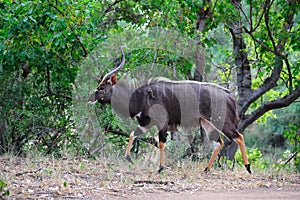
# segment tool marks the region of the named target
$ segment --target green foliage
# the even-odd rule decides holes
[[[108,0],[98,2],[85,0],[71,1],[51,1],[47,0],[31,1],[12,1],[6,0],[0,2],[0,143],[0,154],[7,152],[26,155],[30,151],[35,150],[60,156],[64,148],[76,154],[82,154],[93,149],[110,149],[123,149],[127,141],[126,137],[104,132],[106,125],[129,134],[136,124],[125,120],[116,115],[109,106],[104,108],[90,106],[89,111],[96,115],[94,119],[77,120],[77,114],[85,110],[74,111],[75,98],[71,95],[77,88],[81,63],[95,49],[99,43],[106,42],[111,35],[116,35],[124,31],[139,30],[155,27],[161,27],[171,30],[175,30],[190,38],[197,40],[201,46],[206,48],[206,65],[207,81],[221,83],[226,83],[226,87],[235,90],[235,74],[237,70],[230,29],[237,21],[243,25],[241,37],[245,40],[248,59],[251,67],[252,90],[257,89],[272,73],[279,63],[283,61],[283,71],[280,75],[278,85],[253,102],[245,115],[258,108],[265,102],[275,100],[288,94],[300,83],[299,23],[300,19],[298,11],[294,16],[295,20],[291,27],[283,28],[290,13],[299,8],[299,4],[291,6],[284,0],[274,1],[268,13],[268,25],[260,21],[262,14],[267,13],[262,9],[266,1],[243,1],[235,5],[230,1],[201,1],[191,0],[187,1],[175,0],[112,1]],[[149,76],[165,76],[173,78],[173,74],[162,69],[176,69],[181,78],[187,78],[189,74],[195,70],[195,63],[173,50],[139,46],[126,55],[127,62],[123,75],[131,77],[142,72],[139,66],[157,65]],[[280,111],[269,111],[261,118],[261,122],[266,124],[264,135],[268,138],[271,132],[283,133],[293,147],[293,153],[299,151],[299,106],[291,105],[290,110]],[[97,71],[89,72],[90,79],[110,70],[115,64],[106,55],[106,51],[100,51],[97,62],[101,62],[101,66],[110,66]],[[258,149],[249,150],[251,160],[265,166]],[[204,19],[205,25],[202,31],[195,29],[201,12],[211,11]],[[284,47],[278,50],[282,56],[277,60],[274,43],[284,40]],[[85,89],[88,93],[97,83],[91,80]],[[91,146],[86,146],[85,140],[91,141]],[[89,66],[92,61],[82,63]],[[238,10],[237,6],[243,9],[244,13]],[[245,30],[253,31],[251,36]],[[92,120],[97,126],[91,127]],[[81,139],[84,134],[86,140]],[[274,38],[272,42],[270,35]]]
[[[46,174],[50,175],[50,177],[53,173],[53,171],[49,168],[45,168],[44,170]]]
[[[288,128],[284,133],[284,137],[288,139],[288,140],[291,144],[293,147],[293,154],[296,155],[293,160],[294,160],[294,163],[299,173],[300,171],[300,153],[299,155],[300,149],[300,129],[299,124],[289,124]]]
[[[4,181],[0,179],[0,198],[2,198],[10,195],[10,193],[8,189],[7,188],[6,189],[7,185]]]
[[[97,25],[92,17],[95,13],[91,13],[90,9],[100,10],[100,4],[83,1],[78,2],[70,1],[66,2],[62,1],[53,2],[49,1],[3,1],[1,6],[0,41],[0,90],[1,94],[0,101],[0,109],[1,123],[8,127],[3,129],[4,135],[1,139],[0,154],[6,152],[25,153],[35,148],[46,153],[54,153],[59,155],[59,150],[63,147],[70,147],[79,151],[81,145],[73,131],[74,125],[71,119],[71,113],[70,109],[74,84],[78,69],[78,62],[87,56],[88,50],[92,49],[99,33],[94,29]]]
[[[86,164],[83,160],[82,162],[81,160],[79,169],[82,171],[86,168],[85,167]]]
[[[295,162],[293,164],[287,163],[288,159],[289,159],[294,155],[288,150],[284,151],[280,156],[281,157],[277,160],[273,160],[275,159],[273,158],[270,160],[263,158],[263,155],[261,151],[257,148],[252,148],[248,150],[247,151],[248,159],[250,164],[256,169],[261,170],[271,169],[272,170],[278,170],[276,171],[283,169],[289,172],[292,170],[295,170],[299,172],[299,162],[300,156],[296,155],[294,158]],[[235,156],[236,163],[237,162],[241,164],[243,161],[242,156],[240,151],[238,151]],[[227,164],[230,166],[232,165],[232,162],[231,164],[229,160]]]
[[[296,138],[297,133],[295,129],[300,123],[299,118],[300,120],[300,114],[299,116],[300,110],[299,103],[295,102],[288,107],[274,110],[271,115],[264,117],[264,122],[262,122],[253,126],[255,128],[251,128],[247,131],[246,143],[250,146],[258,147],[262,150],[264,154],[267,153],[271,153],[275,158],[280,156],[278,152],[274,152],[278,149],[282,148],[283,150],[288,149],[294,151],[295,147],[290,142],[287,138],[290,137],[290,139],[294,141],[294,138]],[[290,126],[293,126],[294,131],[290,132]]]
[[[68,186],[68,184],[65,180],[63,183],[63,187],[67,188],[66,187]]]
[[[300,168],[299,164],[300,156],[299,154],[295,154],[290,151],[291,150],[287,150],[283,152],[280,159],[275,163],[271,164],[271,167],[278,171],[278,170],[283,169],[289,172],[291,171],[295,171],[300,172]],[[294,161],[295,162],[290,162],[290,159],[293,159]]]
[[[300,141],[300,137],[299,126],[295,124],[290,124],[289,123],[288,128],[284,133],[285,139],[286,137],[289,141],[294,147],[296,152],[300,150],[300,145],[299,147]]]
[[[254,166],[259,169],[264,169],[268,166],[268,162],[264,159],[262,157],[262,152],[257,148],[251,148],[249,151],[247,148],[247,154],[249,163],[250,163]],[[241,163],[243,163],[242,155],[240,151],[238,151],[235,156],[236,162]]]

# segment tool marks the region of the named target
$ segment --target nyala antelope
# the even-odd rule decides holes
[[[210,158],[204,171],[209,171],[213,164],[223,145],[223,141],[219,134],[221,134],[229,140],[237,143],[241,151],[243,160],[246,168],[249,173],[251,172],[246,153],[246,149],[243,135],[238,132],[238,124],[239,120],[235,100],[228,90],[215,84],[192,81],[172,81],[167,79],[161,78],[150,81],[146,84],[134,90],[127,90],[119,84],[115,74],[125,66],[125,56],[122,51],[122,60],[119,66],[104,76],[89,101],[104,104],[112,104],[114,100],[117,106],[122,109],[127,111],[131,118],[136,118],[138,122],[138,126],[130,135],[129,141],[126,149],[125,158],[132,163],[130,152],[134,138],[144,133],[152,126],[157,126],[159,138],[160,160],[159,173],[163,170],[165,165],[164,150],[168,130],[172,132],[176,131],[178,126],[189,129],[202,125],[208,138],[214,145],[214,150]]]

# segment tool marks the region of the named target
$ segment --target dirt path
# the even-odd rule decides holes
[[[132,196],[127,199],[136,200],[151,200],[155,199],[172,200],[197,200],[201,199],[210,200],[222,199],[227,200],[243,200],[250,199],[261,200],[259,199],[268,200],[276,200],[280,199],[291,200],[300,200],[300,187],[296,188],[290,187],[288,188],[282,188],[276,189],[270,188],[245,190],[239,191],[201,191],[191,193],[187,192],[183,193],[166,193],[158,194],[158,193],[138,195]]]

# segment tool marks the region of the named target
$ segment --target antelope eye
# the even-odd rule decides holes
[[[102,86],[98,89],[100,90],[104,90],[105,88],[106,87]]]

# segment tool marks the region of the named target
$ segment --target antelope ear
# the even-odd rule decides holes
[[[115,85],[117,83],[117,79],[116,75],[112,75],[109,81],[111,85]]]

